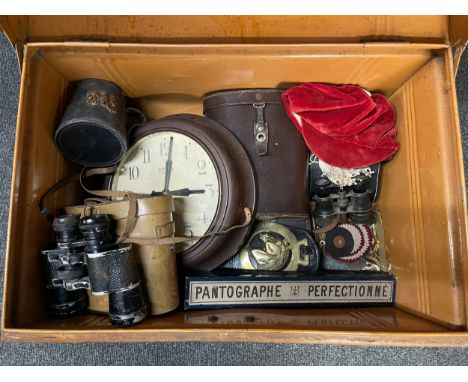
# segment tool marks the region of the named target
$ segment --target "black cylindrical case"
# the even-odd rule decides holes
[[[78,81],[73,92],[60,124],[57,129],[54,137],[56,145],[65,158],[82,165],[96,167],[107,166],[117,163],[127,151],[125,98],[122,91],[116,84],[106,80],[90,78]]]

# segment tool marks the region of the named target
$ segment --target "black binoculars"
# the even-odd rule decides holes
[[[109,294],[109,317],[113,325],[120,326],[127,326],[135,324],[143,320],[147,314],[141,283],[131,245],[122,246],[114,244],[112,236],[109,231],[111,221],[107,214],[96,214],[81,218],[77,215],[63,215],[54,219],[53,228],[56,233],[57,248],[42,251],[44,267],[47,279],[47,287],[50,311],[54,314],[61,316],[73,314],[87,308],[87,288],[95,295]]]
[[[313,212],[314,220],[317,226],[323,227],[331,223],[337,214],[346,214],[353,223],[362,224],[372,224],[374,217],[371,196],[368,187],[368,177],[361,175],[356,178],[355,184],[349,190],[341,189],[336,193],[332,193],[330,186],[331,182],[328,178],[324,177],[319,178],[314,181],[315,194],[313,198],[315,202],[315,208]]]

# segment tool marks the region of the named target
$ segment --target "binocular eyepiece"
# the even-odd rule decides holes
[[[81,234],[78,226],[80,218],[78,215],[64,215],[58,217],[54,219],[53,224],[53,228],[56,234],[56,240],[58,245],[68,246],[66,245],[80,240]]]
[[[96,214],[94,215],[86,216],[80,219],[79,224],[79,230],[83,236],[84,240],[86,243],[86,251],[90,253],[100,252],[108,248],[112,247],[112,237],[109,232],[110,222],[108,215],[102,214]]]
[[[87,307],[86,289],[90,289],[93,294],[98,295],[109,294],[109,317],[113,325],[124,326],[136,324],[145,318],[147,314],[141,283],[131,245],[120,246],[113,243],[113,238],[110,232],[111,221],[106,214],[96,214],[81,218],[77,215],[65,215],[57,217],[53,222],[53,226],[57,240],[57,248],[50,250],[43,250],[45,268],[48,281],[49,302],[52,313],[60,315],[70,315]]]

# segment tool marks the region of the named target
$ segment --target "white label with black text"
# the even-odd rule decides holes
[[[357,281],[284,281],[278,282],[258,281],[235,282],[223,281],[190,281],[189,305],[210,305],[214,304],[225,305],[253,303],[257,304],[290,303],[350,303],[354,302],[391,303],[393,298],[393,281]]]

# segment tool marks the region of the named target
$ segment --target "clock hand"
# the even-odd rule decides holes
[[[164,193],[168,193],[169,191],[169,184],[171,175],[172,165],[171,157],[172,157],[173,137],[170,137],[170,142],[168,156],[166,163],[165,176],[165,181],[164,188],[162,192]]]
[[[165,181],[163,190],[160,192],[152,191],[151,196],[165,195],[180,196],[188,196],[191,194],[200,194],[205,192],[205,190],[191,190],[187,188],[177,190],[169,191],[169,184],[171,175],[172,167],[172,161],[173,137],[170,137],[170,142],[168,156],[166,163],[165,174]]]
[[[150,196],[168,195],[185,197],[190,195],[191,194],[200,194],[205,193],[205,190],[201,189],[193,190],[191,190],[187,188],[182,188],[184,189],[180,189],[171,191],[164,191],[160,192],[152,191]]]

